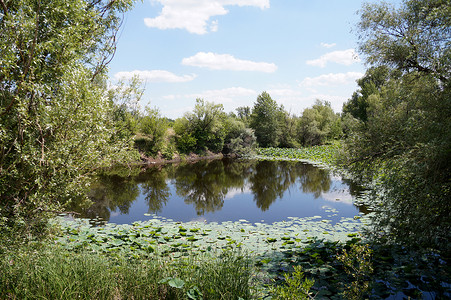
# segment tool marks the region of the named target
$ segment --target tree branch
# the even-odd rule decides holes
[[[25,67],[24,76],[23,74],[23,78],[24,80],[29,71],[34,54],[35,49],[36,47],[38,32],[39,27],[39,23],[40,5],[38,1],[38,8],[36,14],[36,25],[35,32],[33,40],[33,42],[28,59],[27,65]]]
[[[22,78],[18,85],[17,91],[15,94],[15,96],[17,96],[20,92],[22,85],[23,82],[28,74],[34,54],[34,53],[36,46],[38,34],[40,6],[38,2],[38,9],[36,13],[36,27],[33,40],[33,43],[30,50],[28,60],[26,63],[22,77]],[[15,101],[16,97],[13,97],[9,105],[1,112],[0,116],[1,116],[7,113],[12,107]],[[5,3],[1,0],[0,1],[3,7],[3,9],[6,9]]]
[[[4,15],[7,16],[8,14],[8,9],[6,5],[3,0],[0,0],[0,5],[1,3],[2,8],[4,11]]]

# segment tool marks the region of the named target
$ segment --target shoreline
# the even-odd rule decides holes
[[[206,155],[200,155],[193,153],[188,154],[190,155],[185,156],[181,156],[177,155],[171,159],[167,159],[163,158],[160,154],[155,157],[147,156],[140,152],[140,157],[141,161],[137,165],[161,165],[170,163],[193,162],[204,160],[212,160],[221,159],[227,157],[221,153],[215,153],[207,152]]]

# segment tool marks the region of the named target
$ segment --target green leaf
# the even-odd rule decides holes
[[[201,300],[203,299],[203,295],[197,286],[193,286],[190,290],[187,291],[187,295],[189,299],[196,300]]]
[[[167,282],[169,286],[180,289],[184,286],[185,282],[181,279],[177,278],[172,278]]]

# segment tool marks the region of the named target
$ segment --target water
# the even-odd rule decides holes
[[[181,222],[194,221],[217,222],[245,220],[253,223],[258,222],[272,223],[285,220],[289,217],[306,217],[319,216],[337,222],[343,217],[352,217],[359,213],[358,208],[353,205],[353,198],[361,192],[361,188],[350,181],[335,175],[330,171],[308,164],[297,162],[239,160],[214,160],[176,165],[172,164],[150,168],[140,173],[136,170],[132,170],[137,175],[124,177],[113,173],[96,178],[90,195],[93,205],[87,208],[77,204],[73,209],[86,218],[100,218],[109,222],[120,224],[130,224],[136,221],[144,221],[151,218],[153,214]]]

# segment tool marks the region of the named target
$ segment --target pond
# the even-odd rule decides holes
[[[286,220],[290,217],[320,217],[328,219],[333,223],[339,222],[341,218],[351,218],[359,213],[359,208],[353,205],[353,199],[362,192],[362,188],[351,181],[340,177],[329,170],[301,162],[283,161],[225,160],[200,161],[193,163],[170,164],[150,167],[142,171],[140,168],[131,171],[136,174],[123,176],[120,171],[111,170],[106,174],[97,177],[93,183],[90,198],[93,202],[92,206],[75,205],[72,209],[80,213],[83,218],[95,219],[99,222],[105,221],[118,224],[130,224],[136,221],[147,221],[156,215],[178,222],[200,221],[207,222],[219,222],[245,220],[252,223],[259,222],[269,224]]]

